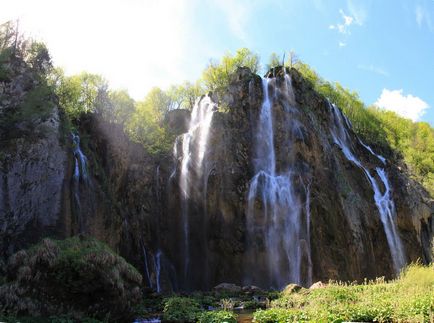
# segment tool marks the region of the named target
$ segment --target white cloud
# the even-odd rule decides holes
[[[414,121],[418,121],[424,114],[429,107],[427,103],[418,97],[414,96],[410,94],[406,95],[403,95],[403,90],[393,90],[383,89],[383,90],[379,98],[374,104],[379,107],[384,109],[393,111],[402,116],[406,118],[412,119]]]
[[[339,47],[345,47],[346,45],[346,43],[344,42],[339,42]]]
[[[361,7],[360,4],[356,4],[353,0],[348,0],[347,2],[347,6],[351,16],[354,18],[354,22],[358,25],[362,26],[367,17],[367,13],[364,7]]]
[[[20,30],[46,42],[56,66],[63,66],[69,75],[83,70],[101,74],[108,79],[113,87],[127,88],[135,98],[142,98],[152,86],[164,87],[190,77],[193,69],[199,71],[196,65],[205,65],[207,59],[198,60],[196,51],[191,49],[194,31],[191,24],[194,1],[186,0],[130,0],[126,1],[118,0],[85,0],[67,1],[45,0],[38,1],[28,0],[5,1],[0,12],[0,23],[9,20],[20,19]],[[186,66],[185,60],[194,64]]]
[[[366,65],[360,64],[356,67],[359,69],[371,72],[384,76],[389,76],[389,74],[387,71],[380,67],[375,66],[371,64],[372,65]]]
[[[338,30],[339,33],[346,34],[350,34],[349,27],[350,26],[353,24],[354,20],[355,19],[351,16],[347,16],[341,8],[339,11],[343,20],[343,23],[341,24],[331,25],[330,24],[329,29],[335,30],[334,29]]]
[[[434,24],[431,18],[430,12],[420,5],[417,5],[415,9],[416,22],[420,28],[423,27],[424,24],[428,27],[430,31],[434,31]]]

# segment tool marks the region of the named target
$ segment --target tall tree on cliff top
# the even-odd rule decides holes
[[[211,61],[207,68],[203,71],[202,80],[207,90],[213,91],[219,88],[223,88],[229,84],[231,74],[239,67],[249,67],[253,73],[257,73],[260,69],[259,56],[246,48],[240,48],[233,56],[229,53],[223,56],[220,62],[216,61]]]

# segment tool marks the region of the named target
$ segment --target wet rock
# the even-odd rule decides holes
[[[242,289],[240,286],[230,283],[222,283],[212,288],[216,291],[223,292],[227,292],[238,293],[242,291]]]
[[[282,293],[285,295],[299,292],[302,288],[303,287],[296,284],[288,284],[282,291]]]
[[[313,290],[316,289],[320,288],[324,288],[328,285],[326,284],[325,284],[320,281],[319,281],[315,283],[310,286],[309,289]]]

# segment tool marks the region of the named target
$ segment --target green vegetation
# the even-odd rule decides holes
[[[248,67],[254,73],[258,73],[260,69],[259,56],[255,54],[246,48],[240,48],[233,56],[229,53],[228,53],[222,57],[221,62],[215,61],[211,61],[208,67],[203,72],[202,77],[202,81],[206,89],[210,91],[213,91],[220,88],[224,88],[229,85],[231,75],[235,72],[238,67]]]
[[[47,49],[44,44],[25,39],[17,32],[16,27],[13,23],[8,22],[0,25],[0,83],[1,91],[0,100],[2,108],[0,111],[0,137],[12,137],[19,134],[27,134],[33,131],[38,120],[43,120],[47,118],[54,107],[53,97],[53,89],[48,82],[48,76],[51,71],[51,60]]]
[[[218,311],[210,311],[204,312],[199,316],[198,323],[224,323],[222,322],[229,323],[237,323],[236,316],[233,312],[225,310],[220,310]]]
[[[345,321],[384,322],[432,322],[434,318],[434,265],[427,267],[416,265],[411,265],[401,274],[400,278],[390,282],[386,282],[382,278],[359,285],[332,282],[325,287],[312,290],[303,289],[295,293],[284,295],[271,303],[271,308],[266,310],[260,310],[254,313],[255,322],[259,323],[272,322],[341,322]]]
[[[348,117],[353,125],[353,129],[365,142],[379,150],[389,158],[395,159],[402,157],[409,168],[413,176],[434,196],[434,130],[427,122],[414,122],[399,116],[393,112],[384,110],[374,107],[366,107],[356,92],[352,92],[346,89],[336,82],[332,83],[324,80],[306,64],[298,61],[294,66],[312,85],[317,91],[341,108]],[[390,148],[394,150],[397,156],[393,156],[393,152]]]
[[[6,317],[29,316],[36,318],[59,317],[67,314],[69,319],[82,322],[86,318],[90,317],[99,320],[115,320],[129,318],[133,318],[134,308],[139,302],[141,297],[140,289],[142,278],[136,269],[102,243],[94,239],[80,236],[60,241],[46,239],[30,249],[21,251],[10,257],[7,267],[6,282],[0,286],[0,313]]]
[[[201,309],[199,303],[195,300],[191,298],[174,296],[169,298],[165,300],[163,315],[164,320],[172,321],[189,322],[196,322],[199,317],[201,313]]]

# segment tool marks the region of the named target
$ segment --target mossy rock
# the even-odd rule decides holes
[[[133,307],[138,304],[141,298],[140,286],[143,279],[136,269],[102,243],[94,239],[80,236],[60,241],[46,239],[37,245],[27,250],[23,250],[10,257],[7,267],[6,283],[0,287],[0,313],[19,316],[46,317],[67,314],[79,321],[85,317],[93,317],[97,319],[111,321],[129,321],[133,316]]]

